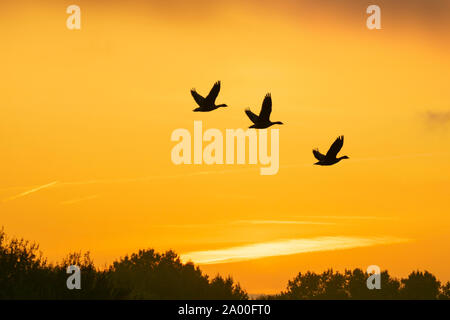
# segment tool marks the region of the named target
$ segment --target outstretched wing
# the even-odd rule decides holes
[[[321,161],[325,159],[325,155],[324,155],[321,153],[320,153],[318,149],[314,149],[313,152],[314,156],[317,160]]]
[[[326,155],[327,158],[331,157],[332,158],[336,158],[337,155],[343,146],[344,140],[344,136],[341,136],[337,138],[328,151]]]
[[[246,109],[245,112],[252,122],[255,123],[255,124],[259,122],[259,119],[257,115],[253,113],[250,109]]]
[[[220,91],[221,86],[221,82],[219,81],[217,81],[212,88],[210,92],[206,98],[207,102],[212,104],[216,102],[215,101]]]
[[[193,90],[192,88],[191,93],[194,99],[199,106],[202,106],[204,103],[205,98],[204,98],[200,95],[199,95],[194,88]]]
[[[263,102],[259,117],[262,122],[268,122],[270,118],[270,115],[272,111],[272,102],[271,95],[269,92],[265,97]]]

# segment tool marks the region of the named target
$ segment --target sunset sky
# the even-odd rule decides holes
[[[378,266],[396,276],[404,276],[414,269],[428,269],[441,280],[450,281],[450,2],[445,0],[337,1],[331,0],[129,1],[21,1],[3,1],[0,7],[1,50],[0,111],[0,222],[7,234],[36,241],[50,261],[58,261],[71,251],[89,251],[99,267],[140,249],[175,250],[184,261],[196,261],[207,274],[231,274],[250,293],[273,293],[284,289],[288,281],[301,271]],[[193,121],[202,119],[204,129],[245,129],[251,124],[244,111],[248,106],[257,113],[267,92],[272,93],[273,105],[272,119],[285,122],[280,129],[280,171],[274,176],[261,176],[258,165],[174,165],[171,160],[171,132],[181,127],[193,132]],[[210,113],[192,113],[196,105],[189,92],[194,87],[205,96],[218,79],[223,85],[217,101],[230,106]],[[342,154],[351,158],[331,167],[314,166],[313,147],[325,152],[338,135],[346,135]],[[81,30],[66,29],[66,7],[74,3],[81,7]],[[366,29],[367,5],[380,5],[382,30]]]

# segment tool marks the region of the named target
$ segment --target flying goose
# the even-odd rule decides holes
[[[343,146],[344,140],[344,136],[341,136],[337,138],[328,151],[326,155],[321,154],[318,149],[313,149],[313,153],[315,157],[319,161],[314,164],[317,165],[328,166],[333,165],[344,159],[349,159],[349,157],[345,156],[344,156],[337,158],[337,155]]]
[[[191,89],[191,93],[194,99],[199,106],[199,107],[193,110],[195,112],[209,112],[221,107],[227,107],[227,105],[225,104],[215,105],[215,101],[220,91],[221,83],[220,81],[217,81],[212,88],[210,92],[206,98],[197,93],[195,89]]]
[[[272,103],[271,94],[269,93],[265,96],[259,116],[253,113],[249,108],[245,110],[245,112],[250,119],[254,124],[248,128],[263,129],[267,128],[275,124],[279,124],[282,125],[283,123],[278,121],[276,122],[271,122],[270,120],[270,116],[272,109]]]

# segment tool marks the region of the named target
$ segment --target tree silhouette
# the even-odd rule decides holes
[[[368,290],[367,285],[367,280],[370,275],[358,268],[351,271],[346,269],[346,274],[348,281],[348,288],[349,296],[353,299],[363,300],[374,299],[399,299],[399,294],[400,282],[396,279],[391,278],[388,271],[381,271],[381,290],[374,289],[372,290]]]
[[[367,285],[367,280],[370,275],[360,269],[349,270],[345,270],[344,274],[329,269],[321,274],[317,274],[313,272],[300,273],[292,280],[288,281],[287,290],[277,295],[265,296],[259,298],[264,299],[331,299],[335,300],[348,299],[368,300],[381,299],[387,300],[398,299],[450,299],[450,281],[445,286],[441,286],[439,281],[429,272],[413,272],[405,279],[399,280],[391,277],[387,271],[381,271],[381,289],[368,290]]]
[[[288,287],[286,292],[281,295],[288,299],[348,299],[348,294],[345,285],[346,280],[344,275],[343,275],[338,272],[334,273],[332,269],[329,269],[321,274],[317,274],[312,272],[308,272],[304,274],[300,273],[293,280],[288,282]]]
[[[441,288],[441,292],[439,296],[439,299],[444,300],[450,300],[450,282],[448,282],[443,286]]]
[[[33,298],[34,292],[39,291],[41,284],[45,283],[48,274],[46,273],[47,263],[39,251],[39,246],[23,239],[14,239],[8,240],[2,227],[0,231],[0,299],[13,299],[18,297],[29,298]]]
[[[38,251],[39,245],[27,241],[14,239],[8,240],[2,228],[0,234],[0,299],[248,299],[246,292],[229,277],[224,280],[220,275],[210,281],[207,275],[203,275],[200,269],[191,263],[183,264],[176,253],[172,251],[168,251],[162,254],[156,253],[153,249],[143,250],[114,262],[107,270],[98,270],[90,257],[89,252],[84,254],[75,252],[70,254],[57,265],[48,264]],[[66,272],[69,265],[76,265],[81,269],[81,290],[69,290],[66,285],[66,281],[69,276]]]
[[[156,253],[153,249],[148,250],[140,250],[137,254],[133,254],[113,263],[113,266],[108,270],[108,275],[115,288],[120,288],[122,292],[128,292],[128,298],[133,299],[248,299],[247,294],[230,278],[224,280],[219,276],[214,279],[210,282],[207,275],[203,275],[200,269],[191,263],[182,264],[177,254],[171,250],[163,254]]]
[[[435,276],[428,272],[414,271],[409,275],[407,279],[402,279],[401,281],[404,286],[401,290],[401,296],[403,299],[414,300],[412,299],[428,300],[435,299],[439,296],[440,283]]]
[[[157,253],[152,249],[142,250],[119,259],[103,271],[96,268],[89,253],[74,252],[67,255],[58,265],[49,264],[40,251],[37,244],[21,239],[8,239],[2,227],[0,231],[0,299],[174,299],[248,299],[247,293],[230,277],[224,278],[218,275],[212,279],[202,273],[199,267],[191,263],[182,263],[178,255],[172,251]],[[330,269],[319,274],[312,272],[300,273],[293,279],[288,281],[286,290],[278,294],[262,296],[259,299],[405,299],[450,299],[450,281],[443,285],[428,271],[414,271],[405,279],[392,278],[386,270],[381,272],[381,289],[368,290],[366,282],[370,275],[360,269],[346,270],[343,274]],[[69,290],[65,284],[69,275],[66,268],[71,265],[77,265],[81,271],[81,290]]]

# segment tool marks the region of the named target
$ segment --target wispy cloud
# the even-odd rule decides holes
[[[14,200],[28,195],[50,187],[54,186],[60,182],[57,181],[55,181],[50,183],[36,187],[32,189],[13,196],[3,200],[3,202]]]
[[[383,156],[372,156],[363,158],[363,157],[359,158],[351,155],[351,162],[374,161],[398,160],[407,159],[438,156],[444,153],[414,153],[412,154],[393,155]],[[313,167],[314,159],[312,158],[311,162],[307,163],[289,164],[284,165],[280,165],[280,168],[284,168],[305,167]]]
[[[197,224],[169,224],[155,225],[152,227],[167,228],[199,228],[222,227],[226,226],[247,225],[334,225],[337,223],[331,222],[304,221],[288,220],[234,220],[236,221],[223,222],[219,223]]]
[[[305,239],[293,239],[259,243],[214,250],[199,251],[189,252],[181,255],[180,259],[184,262],[192,261],[197,264],[211,264],[228,263],[278,256],[283,256],[303,253],[347,249],[385,244],[400,243],[410,241],[405,239],[390,237],[373,237],[369,238],[351,237],[343,237],[321,237]]]
[[[317,216],[309,215],[302,215],[298,216],[294,216],[297,218],[318,219],[341,220],[394,220],[399,219],[396,217],[392,217],[372,216],[329,216],[331,215],[326,216],[316,215]]]
[[[326,222],[306,221],[286,220],[240,220],[235,222],[235,223],[240,224],[238,223],[245,224],[252,224],[261,225],[268,224],[277,225],[275,224],[284,225],[333,225],[337,223],[330,222]]]
[[[68,205],[77,203],[89,200],[98,198],[100,196],[98,195],[93,195],[91,196],[90,196],[79,198],[74,199],[61,202],[60,204],[63,205]]]
[[[426,119],[429,124],[436,126],[450,125],[450,110],[448,111],[430,111],[426,112]]]
[[[13,190],[31,188],[33,189],[7,199],[2,201],[14,200],[13,199],[19,198],[30,193],[38,191],[44,188],[51,187],[80,186],[98,184],[116,184],[153,181],[157,180],[176,179],[198,176],[216,175],[225,174],[235,174],[245,172],[258,171],[259,168],[252,167],[248,168],[237,168],[221,170],[215,170],[191,172],[173,175],[158,175],[142,177],[119,179],[98,179],[64,182],[56,181],[44,186],[28,187],[22,186],[6,187],[0,188],[0,191]],[[352,157],[352,162],[367,161],[375,161],[392,160],[410,158],[429,157],[443,155],[447,155],[448,153],[420,153],[416,154],[411,154],[374,157],[360,158]],[[313,162],[311,159],[311,162],[303,163],[280,165],[280,168],[289,168],[305,166],[313,166]],[[252,198],[252,196],[242,195],[230,195],[225,196],[230,196],[244,198]]]
[[[59,187],[70,185],[68,186],[75,185],[103,184],[127,183],[138,182],[143,182],[156,180],[173,179],[183,178],[195,176],[203,176],[213,174],[220,174],[237,173],[247,171],[256,171],[260,168],[240,168],[238,169],[216,170],[191,172],[173,175],[158,175],[142,177],[131,178],[121,179],[96,179],[79,181],[63,182],[59,183]]]
[[[119,179],[96,179],[76,181],[67,181],[69,182],[56,181],[44,186],[16,186],[6,187],[0,188],[0,191],[17,190],[23,189],[32,188],[32,190],[26,191],[18,195],[9,198],[3,201],[12,200],[23,196],[29,193],[35,192],[48,187],[82,186],[84,185],[103,184],[117,184],[139,182],[153,181],[157,180],[174,179],[184,178],[188,177],[197,176],[202,176],[214,174],[221,174],[236,173],[248,171],[256,171],[260,168],[237,168],[239,169],[216,170],[191,172],[173,175],[158,175],[142,177]],[[244,198],[248,198],[244,195],[234,195],[236,196],[240,196]]]
[[[390,160],[409,159],[413,158],[432,157],[436,155],[437,154],[427,153],[418,153],[416,154],[409,154],[399,155],[383,156],[379,156],[363,158],[352,158],[352,162],[367,161],[377,161]]]

